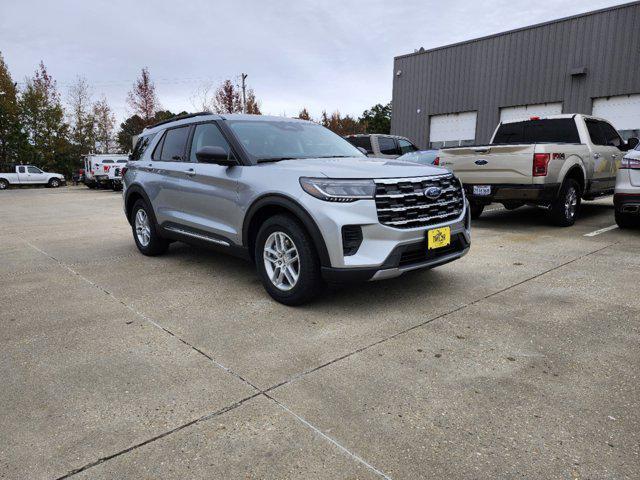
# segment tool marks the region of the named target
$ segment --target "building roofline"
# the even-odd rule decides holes
[[[640,0],[622,4],[582,13],[527,26],[514,29],[459,42],[437,47],[431,49],[395,56],[393,60],[430,53],[437,51],[460,46],[465,45],[519,32],[558,23],[611,11],[640,5]]]

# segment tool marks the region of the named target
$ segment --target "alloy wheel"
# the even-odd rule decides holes
[[[274,286],[280,290],[285,291],[291,290],[297,284],[300,273],[300,259],[298,251],[292,239],[286,233],[277,231],[270,234],[265,243],[263,251],[263,256],[264,264],[267,275]]]
[[[135,219],[135,229],[137,238],[140,244],[144,247],[148,246],[150,242],[151,236],[149,220],[148,216],[145,210],[141,208],[137,211]]]
[[[576,192],[575,188],[571,187],[567,191],[565,199],[565,214],[567,219],[573,219],[576,214],[578,202],[577,192]]]

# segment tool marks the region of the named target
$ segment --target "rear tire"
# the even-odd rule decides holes
[[[617,210],[615,212],[615,219],[616,223],[620,229],[628,229],[640,226],[640,217],[621,212]]]
[[[303,226],[294,218],[288,215],[276,215],[264,221],[257,234],[255,244],[254,255],[257,271],[265,289],[273,299],[283,304],[292,306],[306,303],[318,295],[323,289],[324,283],[321,276],[320,262],[312,240]]]
[[[470,202],[470,208],[471,218],[475,220],[479,218],[483,212],[485,205],[483,204],[476,203]]]
[[[0,179],[0,190],[5,190],[9,188],[9,183],[8,181],[4,179]]]
[[[169,242],[165,239],[159,236],[157,230],[158,230],[152,210],[144,200],[138,200],[134,205],[131,214],[132,231],[135,243],[141,253],[147,256],[155,256],[160,255],[166,252],[169,246]]]
[[[551,219],[555,225],[563,227],[573,226],[579,213],[581,202],[581,192],[578,183],[572,179],[567,179],[563,184],[557,198],[551,206]]]

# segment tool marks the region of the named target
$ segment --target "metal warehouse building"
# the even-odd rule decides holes
[[[584,113],[606,118],[620,131],[623,137],[640,136],[640,2],[634,2],[430,50],[422,50],[395,58],[394,67],[392,133],[408,137],[422,147],[437,148],[488,142],[497,124],[505,120],[563,113]]]

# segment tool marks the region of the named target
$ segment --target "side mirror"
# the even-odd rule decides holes
[[[198,162],[203,163],[216,164],[225,166],[229,166],[238,165],[234,158],[229,158],[229,156],[222,147],[216,146],[205,146],[196,152],[196,157]]]
[[[357,147],[358,150],[366,156],[368,155],[368,153],[366,149],[362,147]]]
[[[628,150],[635,149],[640,142],[640,140],[636,137],[632,137],[627,140]]]

